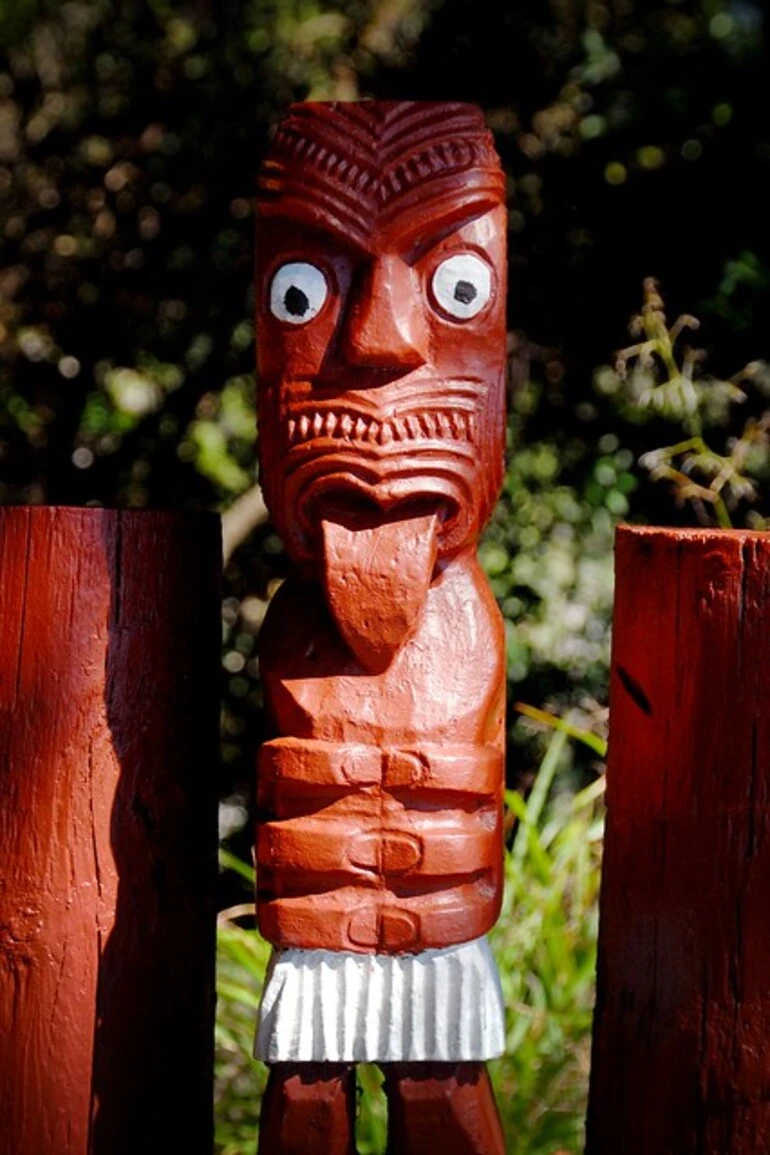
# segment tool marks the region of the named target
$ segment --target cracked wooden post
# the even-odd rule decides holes
[[[212,1063],[217,724],[220,540],[215,516],[148,512],[16,507],[0,509],[0,1155],[132,1155],[176,1150],[210,1155],[212,1147]]]
[[[619,529],[616,559],[617,579],[612,672],[607,834],[602,888],[598,978],[587,1152],[600,1155],[765,1155],[770,1133],[770,916],[770,536],[747,531]]]
[[[261,1007],[256,1053],[272,1065],[259,1131],[263,1155],[346,1155],[353,1150],[354,1062],[381,1063],[389,1105],[390,1151],[411,1155],[436,1147],[446,1155],[504,1155],[502,1132],[484,1061],[503,1052],[505,1037],[499,981],[486,937],[499,912],[502,884],[502,806],[505,679],[503,622],[475,555],[478,536],[492,509],[502,478],[505,419],[505,181],[480,109],[468,105],[378,102],[296,105],[276,133],[259,184],[257,303],[261,478],[270,510],[296,565],[269,608],[260,643],[261,672],[275,737],[262,747],[259,763],[257,861],[259,927],[275,948]]]

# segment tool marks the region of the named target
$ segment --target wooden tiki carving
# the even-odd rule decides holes
[[[260,456],[265,497],[296,567],[271,604],[261,641],[261,670],[275,738],[262,746],[258,769],[258,926],[275,949],[261,1010],[256,1052],[273,1065],[262,1121],[263,1151],[297,1151],[350,1151],[350,1065],[359,1059],[383,1064],[399,1152],[424,1150],[419,1134],[441,1136],[448,1152],[503,1152],[499,1123],[482,1062],[504,1047],[499,983],[484,935],[496,921],[501,900],[504,709],[504,642],[501,618],[476,558],[476,543],[502,482],[504,437],[505,313],[504,177],[479,109],[465,104],[370,103],[295,105],[277,132],[259,181],[257,283]],[[301,1118],[321,1105],[329,1122],[309,1140]]]

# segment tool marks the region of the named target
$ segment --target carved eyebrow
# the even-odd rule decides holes
[[[288,222],[311,241],[321,245],[328,245],[331,240],[356,256],[366,255],[369,250],[366,240],[355,227],[352,222],[337,218],[326,211],[323,214],[323,220],[318,220],[311,202],[301,206],[290,204],[272,207],[267,212],[263,210],[260,214],[263,221],[280,220]]]
[[[401,231],[401,246],[411,263],[415,262],[453,233],[458,231],[471,222],[485,215],[500,202],[476,200],[465,204],[449,203],[434,210],[431,216],[429,232],[425,232],[425,225],[418,219],[411,228]]]
[[[332,240],[357,257],[371,256],[373,249],[382,237],[391,238],[394,246],[412,264],[446,238],[499,205],[500,200],[484,197],[478,197],[462,202],[448,197],[444,200],[415,206],[402,220],[396,213],[380,232],[374,229],[367,238],[350,221],[339,219],[325,211],[321,221],[313,210],[312,202],[300,205],[286,204],[279,209],[277,205],[262,216],[266,221],[277,217],[291,222],[296,228],[318,243],[327,244]],[[430,218],[427,233],[425,219],[427,214]]]

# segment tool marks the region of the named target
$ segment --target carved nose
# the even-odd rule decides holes
[[[375,260],[349,312],[344,340],[345,360],[352,365],[404,372],[422,366],[427,358],[427,328],[422,306],[420,285],[415,271],[397,256],[389,255]]]

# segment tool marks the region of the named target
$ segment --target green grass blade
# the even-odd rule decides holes
[[[219,864],[221,871],[229,870],[239,875],[247,881],[253,887],[256,882],[256,873],[254,867],[240,859],[227,850],[220,848],[219,853]]]
[[[516,711],[525,716],[552,729],[559,731],[589,747],[602,758],[606,758],[607,750],[607,742],[599,736],[591,732],[575,726],[567,719],[562,718],[552,713],[518,701],[513,707]]]
[[[530,829],[536,829],[552,785],[555,774],[561,760],[568,741],[567,734],[559,728],[553,734],[526,803],[526,816],[516,833],[511,853],[514,863],[520,865],[525,860],[530,844]]]

